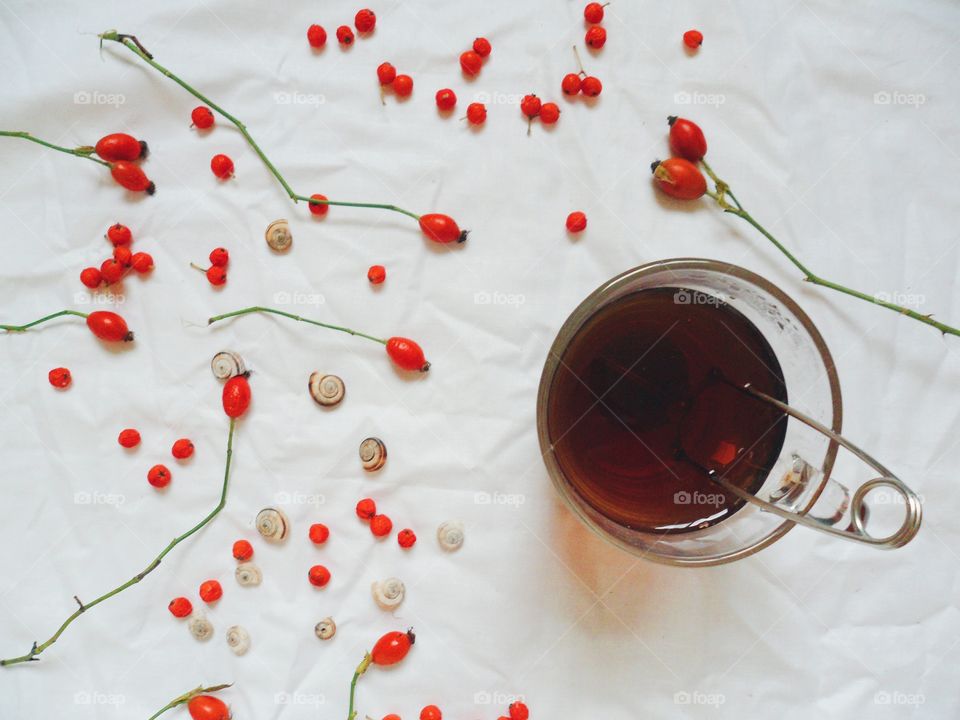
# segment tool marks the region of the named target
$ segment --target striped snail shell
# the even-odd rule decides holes
[[[211,367],[213,374],[217,379],[226,380],[238,375],[242,375],[246,373],[246,368],[243,360],[241,356],[235,352],[228,350],[216,353],[211,361]]]
[[[437,534],[438,541],[442,549],[452,552],[460,548],[464,541],[464,528],[463,523],[456,521],[448,521],[441,524],[438,529]]]
[[[192,636],[199,641],[205,641],[210,639],[215,631],[212,624],[204,615],[193,615],[188,622],[188,628]]]
[[[250,637],[248,632],[243,626],[235,625],[227,629],[226,634],[227,645],[233,653],[239,656],[243,655],[249,650],[250,644]]]
[[[284,218],[270,223],[265,232],[265,238],[268,245],[271,249],[277,252],[284,252],[288,250],[292,244],[292,234],[289,227],[289,223]]]
[[[239,564],[235,571],[235,578],[239,585],[244,586],[257,586],[261,584],[262,580],[262,573],[259,567],[253,563],[248,562]]]
[[[311,397],[321,406],[336,406],[343,400],[345,393],[345,385],[341,378],[335,375],[328,375],[315,371],[310,375],[308,386]]]
[[[257,514],[255,523],[258,532],[268,541],[277,543],[283,541],[287,536],[289,529],[289,524],[285,514],[280,510],[273,508],[265,508]]]
[[[369,472],[373,472],[382,468],[385,463],[387,456],[387,451],[383,441],[378,438],[372,437],[368,437],[362,441],[359,447],[359,455],[362,463],[363,469]]]
[[[315,629],[315,634],[322,640],[327,640],[333,637],[336,632],[336,625],[332,617],[326,617],[316,624]]]
[[[400,579],[393,577],[380,581],[374,582],[371,588],[373,597],[378,606],[385,610],[390,610],[395,608],[401,604],[405,596],[405,585]]]

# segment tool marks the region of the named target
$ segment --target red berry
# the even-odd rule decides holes
[[[210,284],[214,286],[219,286],[224,285],[227,279],[226,270],[222,267],[214,265],[207,269],[206,276]]]
[[[393,83],[394,91],[398,97],[408,97],[413,92],[413,80],[410,76],[403,74],[396,76]]]
[[[597,2],[591,2],[584,7],[584,17],[586,22],[594,24],[602,22],[604,15],[604,5]]]
[[[561,87],[564,94],[570,96],[576,95],[580,93],[582,81],[579,75],[575,73],[569,73],[562,79]]]
[[[461,231],[455,221],[449,216],[437,213],[431,213],[420,216],[419,222],[422,232],[430,239],[438,243],[465,242],[469,231]]]
[[[323,203],[310,203],[308,206],[311,213],[316,216],[326,216],[329,210],[330,205]],[[321,194],[311,194],[311,199],[323,201],[329,200],[326,196]]]
[[[242,539],[233,543],[232,550],[232,554],[235,559],[242,562],[248,561],[253,557],[254,551],[251,543],[246,540]]]
[[[313,24],[308,28],[307,37],[309,44],[314,48],[321,48],[325,45],[327,38],[327,34],[324,28],[317,24]]]
[[[589,97],[595,97],[600,95],[602,91],[602,83],[598,78],[591,76],[587,76],[582,80],[581,87],[583,94]]]
[[[72,376],[68,368],[59,367],[49,371],[48,376],[49,383],[54,387],[62,389],[67,387],[71,384]]]
[[[466,118],[470,124],[476,125],[480,125],[484,123],[486,119],[487,113],[485,104],[476,102],[478,103],[472,103],[467,107]]]
[[[137,164],[127,161],[119,161],[111,164],[110,168],[111,174],[115,181],[127,190],[138,192],[145,192],[149,195],[155,194],[155,184],[149,180],[141,168]]]
[[[442,714],[439,708],[435,705],[427,705],[421,711],[419,717],[420,720],[442,720]]]
[[[102,340],[110,342],[128,342],[134,340],[134,334],[130,331],[124,319],[117,314],[109,311],[93,311],[86,319],[87,326],[95,336]]]
[[[153,269],[154,265],[153,259],[150,254],[143,252],[138,252],[133,254],[131,261],[131,265],[134,270],[139,273],[146,273]]]
[[[318,545],[326,542],[329,537],[329,530],[326,525],[319,523],[315,523],[310,526],[308,535],[311,542]]]
[[[556,103],[549,102],[547,103],[543,103],[540,110],[540,119],[542,123],[551,125],[557,122],[560,116],[560,110]]]
[[[223,154],[216,154],[211,160],[210,166],[212,171],[215,176],[222,180],[226,180],[233,176],[234,172],[234,164],[231,158]]]
[[[112,284],[121,280],[124,274],[124,266],[112,257],[103,262],[100,268],[100,272],[103,279],[107,284]]]
[[[168,605],[168,609],[176,618],[183,618],[189,616],[192,612],[193,609],[190,600],[184,597],[177,597],[170,601]]]
[[[192,124],[198,129],[204,130],[212,127],[215,122],[215,117],[212,111],[207,106],[198,106],[192,110],[191,115]]]
[[[373,516],[370,520],[370,528],[372,533],[377,537],[383,537],[389,534],[392,530],[392,522],[388,516],[381,514]]]
[[[381,719],[383,720],[402,720],[400,716],[394,713],[389,713],[391,714],[386,715]]]
[[[656,161],[651,166],[655,183],[664,193],[678,199],[691,200],[701,197],[706,191],[707,187],[705,178],[698,168],[692,163],[685,159],[676,157],[663,161]]]
[[[535,94],[528,94],[523,97],[520,104],[521,111],[529,118],[533,118],[540,114],[541,106],[541,101]]]
[[[114,248],[113,255],[113,259],[124,267],[130,267],[132,263],[132,254],[128,246],[118,246]]]
[[[578,233],[584,230],[587,225],[587,219],[585,214],[580,211],[576,211],[569,214],[566,220],[566,227],[569,232],[574,233]]]
[[[373,284],[376,285],[382,284],[385,280],[386,276],[386,271],[383,265],[374,265],[369,268],[367,275],[368,281]]]
[[[188,710],[192,720],[230,720],[231,714],[227,705],[220,699],[210,695],[199,695],[192,698],[188,703]]]
[[[515,701],[509,705],[508,709],[510,720],[528,720],[529,716],[529,711],[526,705],[520,701]]]
[[[95,289],[99,287],[103,280],[101,272],[97,268],[89,267],[81,271],[80,278],[82,284],[91,289]]]
[[[412,547],[415,543],[417,538],[414,532],[410,529],[403,529],[398,533],[397,538],[400,547],[406,549]]]
[[[384,62],[379,65],[377,69],[377,74],[379,82],[383,86],[389,85],[393,83],[397,75],[395,67],[390,62]]]
[[[107,239],[115,246],[128,245],[133,241],[132,233],[128,227],[119,223],[116,223],[109,227],[106,234]]]
[[[353,32],[349,26],[344,25],[337,28],[336,35],[338,41],[341,45],[348,46],[354,42],[355,37]]]
[[[599,49],[603,47],[606,41],[607,35],[605,28],[596,24],[588,29],[585,35],[585,41],[587,45],[594,49]]]
[[[455,107],[457,100],[456,95],[452,89],[441,89],[436,94],[436,103],[438,108],[442,111],[450,111]]]
[[[233,418],[237,418],[244,414],[250,405],[251,399],[251,392],[248,380],[245,375],[238,375],[229,379],[224,386],[222,396],[222,402],[223,408],[228,417]]]
[[[225,267],[229,261],[229,253],[224,247],[219,247],[210,252],[209,259],[210,263],[214,266]]]
[[[363,33],[369,33],[374,29],[376,21],[376,15],[371,9],[362,9],[356,13],[355,20],[355,26],[358,32]]]
[[[113,133],[102,138],[96,143],[95,150],[97,155],[107,162],[126,161],[133,161],[147,156],[148,148],[145,142],[139,141],[130,135],[123,133]]]
[[[490,55],[492,48],[490,42],[486,38],[478,37],[473,41],[473,51],[482,58],[486,58]]]
[[[426,361],[423,351],[418,344],[409,339],[400,337],[392,337],[387,341],[386,350],[391,360],[403,370],[425,372],[429,370],[430,363]]]
[[[359,500],[356,506],[356,513],[358,517],[364,520],[370,520],[376,513],[376,504],[370,497]]]
[[[331,576],[329,571],[324,565],[315,565],[310,568],[308,572],[308,579],[311,584],[317,587],[322,587],[328,584]]]
[[[137,430],[130,428],[121,431],[118,437],[118,443],[123,447],[128,449],[139,445],[141,441],[141,435]]]
[[[163,488],[170,484],[172,477],[168,468],[161,464],[159,464],[152,467],[148,472],[147,477],[149,484],[156,488]]]
[[[402,660],[407,654],[415,641],[415,634],[410,630],[405,633],[398,631],[392,631],[385,634],[377,641],[370,653],[371,661],[375,664],[383,666],[392,665]]]
[[[703,131],[698,125],[687,119],[671,116],[667,118],[670,126],[669,136],[670,148],[676,155],[695,163],[701,160],[707,152],[707,145]]]
[[[172,454],[175,459],[186,459],[192,456],[195,448],[192,442],[188,438],[183,438],[175,441],[172,447]]]
[[[689,48],[694,50],[700,47],[703,42],[703,34],[697,30],[689,30],[683,34],[683,43]]]
[[[482,58],[480,54],[473,50],[464,51],[460,56],[460,64],[463,72],[470,76],[475,76],[480,72],[482,65]]]
[[[203,582],[199,588],[199,595],[202,600],[207,603],[212,603],[220,599],[223,593],[221,584],[216,580],[211,579]]]

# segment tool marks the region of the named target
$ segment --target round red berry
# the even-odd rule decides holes
[[[113,254],[113,258],[124,267],[130,267],[132,260],[132,253],[128,246],[118,246],[114,248]]]
[[[232,548],[232,554],[235,559],[242,562],[250,560],[253,556],[254,550],[250,542],[244,539],[234,541]]]
[[[210,263],[214,266],[225,267],[229,261],[229,253],[224,247],[219,247],[210,252],[209,259]]]
[[[156,488],[163,488],[169,485],[172,478],[171,474],[168,468],[161,464],[159,464],[152,467],[148,472],[147,477],[149,484]]]
[[[141,434],[135,429],[129,428],[121,431],[118,437],[118,443],[125,448],[133,448],[140,444],[141,440]]]
[[[193,125],[197,128],[203,130],[211,128],[215,122],[215,117],[212,111],[207,106],[197,106],[191,113],[191,120]]]
[[[598,78],[591,76],[587,76],[582,80],[581,87],[583,94],[589,97],[595,97],[601,94],[602,90],[602,83]]]
[[[455,107],[457,100],[456,95],[452,89],[441,89],[436,94],[436,103],[438,108],[442,111],[450,111]]]
[[[415,544],[417,539],[415,534],[410,528],[400,530],[397,536],[398,543],[400,547],[406,549],[411,547]]]
[[[321,523],[315,523],[310,526],[308,534],[310,541],[317,545],[325,543],[329,537],[330,532],[327,526]]]
[[[413,90],[413,79],[408,75],[402,74],[395,77],[393,84],[394,91],[398,97],[406,97],[410,96]]]
[[[89,267],[81,271],[80,278],[82,284],[91,289],[95,289],[99,287],[103,281],[102,273],[97,268]]]
[[[542,123],[550,125],[556,123],[560,116],[560,110],[556,103],[549,102],[547,103],[543,103],[540,110],[540,119]]]
[[[131,265],[134,270],[139,273],[145,273],[151,271],[154,266],[153,258],[150,254],[143,252],[138,252],[133,254],[131,261]]]
[[[394,713],[390,713],[390,714],[384,716],[382,720],[402,720],[400,716]]]
[[[480,72],[482,65],[482,58],[480,54],[473,50],[464,51],[460,56],[460,64],[463,72],[470,76],[475,76]]]
[[[177,597],[170,601],[168,608],[171,613],[178,618],[183,618],[189,616],[192,612],[193,609],[190,600],[184,597]]]
[[[326,216],[329,210],[329,205],[324,202],[318,203],[310,203],[308,207],[312,215],[319,216]],[[319,194],[313,194],[310,198],[314,200],[325,201],[328,199],[325,195]]]
[[[385,280],[386,276],[386,271],[384,266],[380,265],[373,265],[368,269],[367,278],[370,283],[376,285],[382,284]]]
[[[355,20],[355,26],[358,32],[363,33],[369,33],[374,29],[376,21],[376,15],[371,9],[362,9],[356,13]]]
[[[62,389],[66,388],[71,384],[72,378],[70,371],[66,368],[61,367],[49,370],[48,377],[49,383],[54,387]]]
[[[466,117],[469,122],[474,125],[480,125],[485,122],[487,115],[486,107],[483,103],[475,102],[477,103],[472,103],[467,107]]]
[[[308,28],[307,35],[308,42],[312,47],[317,49],[321,48],[326,44],[327,38],[327,34],[324,28],[317,24],[313,24]]]
[[[132,241],[132,233],[128,227],[118,223],[116,223],[108,228],[106,235],[107,239],[115,246],[124,245],[129,245]]]
[[[529,716],[529,711],[526,705],[520,701],[515,701],[509,705],[508,709],[510,720],[528,720]]]
[[[310,568],[308,572],[308,579],[311,584],[317,587],[322,587],[328,584],[331,576],[329,571],[324,565],[315,565]]]
[[[376,505],[373,499],[369,498],[364,498],[359,501],[356,506],[356,513],[359,518],[366,520],[370,520],[376,513]]]
[[[355,37],[353,32],[349,26],[344,25],[337,28],[336,35],[339,43],[344,46],[350,46],[354,41]]]
[[[202,600],[208,604],[215,602],[221,598],[223,593],[221,584],[216,580],[211,579],[203,582],[199,588],[199,595]]]
[[[112,284],[121,280],[124,274],[124,266],[119,262],[113,258],[109,258],[103,262],[100,268],[100,272],[103,279],[107,284]]]
[[[604,5],[597,2],[591,2],[584,7],[584,17],[586,22],[594,24],[602,22],[604,15]]]
[[[570,96],[577,95],[581,90],[581,77],[575,73],[569,73],[562,79],[561,87],[564,94]]]
[[[689,49],[697,49],[703,44],[703,34],[699,31],[694,29],[685,32],[683,36],[683,42]]]
[[[379,65],[377,69],[377,74],[380,84],[384,86],[389,85],[393,83],[397,75],[395,67],[390,62],[384,62]]]
[[[223,154],[216,154],[211,160],[210,166],[213,173],[216,177],[222,180],[226,180],[233,176],[234,172],[234,164],[231,158]]]
[[[492,48],[490,42],[486,38],[478,37],[473,41],[473,51],[482,58],[486,58],[490,55]]]
[[[427,705],[421,711],[419,717],[420,720],[442,720],[442,714],[439,708],[435,705]]]
[[[566,220],[566,227],[569,232],[574,233],[578,233],[584,230],[587,225],[587,217],[582,211],[576,211],[569,214]]]
[[[588,29],[585,35],[585,41],[587,45],[594,49],[599,49],[603,47],[607,38],[607,34],[605,28],[596,24]]]
[[[393,527],[392,522],[388,516],[381,514],[376,514],[370,520],[370,527],[372,534],[378,537],[383,537],[389,534]]]
[[[175,459],[186,459],[191,457],[194,453],[194,445],[189,439],[185,438],[177,439],[172,447],[172,454]]]
[[[534,118],[540,113],[541,107],[541,101],[535,94],[528,94],[522,98],[520,106],[522,112],[529,118]]]
[[[221,286],[225,284],[227,279],[227,275],[226,271],[223,267],[215,266],[211,266],[206,272],[206,276],[210,284],[214,286]]]

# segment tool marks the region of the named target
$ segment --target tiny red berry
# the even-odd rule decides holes
[[[318,545],[326,542],[329,537],[330,532],[327,526],[321,523],[315,523],[310,526],[308,535],[311,542]]]
[[[384,266],[380,265],[373,265],[368,269],[367,278],[370,283],[376,285],[382,284],[385,280],[386,276],[386,271]]]
[[[376,15],[371,9],[362,9],[356,13],[355,20],[355,26],[358,32],[363,33],[369,33],[374,29],[376,21]]]
[[[560,116],[560,110],[556,103],[549,102],[547,103],[543,103],[540,110],[540,119],[542,123],[550,125],[555,124],[558,120]]]
[[[604,5],[597,2],[591,2],[584,7],[584,17],[586,22],[594,24],[602,22],[604,15]]]
[[[210,166],[213,173],[218,179],[225,180],[231,178],[234,173],[234,164],[231,158],[224,154],[216,154],[211,160]]]
[[[707,143],[702,129],[695,123],[687,119],[670,116],[667,121],[670,127],[669,136],[670,149],[677,155],[694,163],[701,161],[707,151]]]
[[[138,252],[133,254],[131,261],[131,265],[134,270],[139,273],[146,273],[153,269],[154,265],[153,259],[150,254],[143,252]]]
[[[587,217],[582,211],[576,211],[569,214],[566,220],[566,227],[569,232],[574,233],[578,233],[584,230],[587,225]]]
[[[349,26],[344,25],[337,28],[336,35],[339,43],[344,46],[350,46],[354,41],[355,37],[353,32]]]
[[[307,37],[309,44],[316,49],[322,48],[325,44],[327,39],[327,34],[324,28],[317,24],[313,24],[308,28]]]
[[[510,720],[528,720],[529,716],[529,711],[526,705],[520,701],[515,701],[509,705],[508,709]]]
[[[324,565],[315,565],[310,568],[308,572],[308,579],[311,584],[317,587],[322,587],[328,584],[331,576],[329,571]]]
[[[232,554],[235,559],[242,562],[245,562],[253,558],[254,550],[250,542],[244,539],[234,541],[232,548]]]
[[[224,247],[219,247],[210,252],[209,259],[210,263],[214,266],[225,267],[229,261],[229,253]]]
[[[101,272],[97,268],[89,267],[81,271],[80,278],[82,284],[91,289],[95,289],[99,287],[103,281]]]
[[[475,76],[480,72],[482,65],[482,58],[479,53],[473,50],[464,51],[460,56],[460,64],[463,72],[470,76]]]
[[[106,234],[107,239],[115,246],[128,245],[133,241],[132,233],[128,227],[119,223],[116,223],[109,227]]]
[[[123,447],[129,449],[139,445],[141,441],[141,435],[137,430],[130,428],[120,431],[118,438],[118,443]]]
[[[359,500],[356,506],[356,513],[359,518],[366,520],[370,520],[376,513],[376,504],[370,497]]]
[[[561,87],[564,94],[570,96],[576,95],[580,93],[582,81],[580,76],[575,73],[569,73],[562,79]]]
[[[48,376],[48,380],[51,385],[56,388],[63,389],[67,387],[71,384],[72,378],[70,371],[66,368],[60,367],[49,371]]]
[[[149,484],[156,488],[163,488],[170,484],[172,477],[168,468],[161,464],[159,464],[152,467],[148,472],[147,477]]]
[[[199,595],[202,600],[208,604],[215,602],[221,598],[223,594],[222,587],[219,581],[210,579],[203,582],[199,588]]]
[[[400,337],[390,337],[387,342],[386,349],[389,357],[400,368],[408,371],[427,372],[430,367],[430,363],[426,361],[423,351],[418,344],[409,339]]]
[[[198,695],[191,698],[188,703],[188,710],[192,720],[230,720],[232,716],[228,706],[221,700],[211,695]]]
[[[311,203],[308,205],[310,213],[316,216],[326,216],[329,211],[329,205],[324,202],[319,202],[317,203]],[[328,200],[327,196],[320,194],[311,194],[311,199],[320,201],[324,201]]]
[[[225,284],[227,279],[227,275],[226,270],[222,267],[214,265],[207,269],[206,274],[209,283],[214,286],[221,286]]]
[[[697,30],[689,30],[683,34],[683,42],[686,47],[694,50],[700,47],[703,42],[703,34]]]
[[[97,338],[110,342],[129,342],[134,340],[134,334],[129,329],[124,319],[119,315],[110,311],[94,311],[87,316],[86,321],[88,327]]]
[[[529,118],[533,118],[540,114],[541,106],[541,101],[535,94],[528,94],[523,97],[520,104],[521,111]]]
[[[456,95],[452,89],[441,89],[436,94],[436,103],[438,108],[442,111],[450,111],[455,107],[457,100]]]
[[[383,720],[402,720],[400,716],[394,713],[389,713],[391,714],[386,715],[381,719]]]
[[[230,378],[224,386],[222,394],[222,402],[223,408],[228,417],[236,419],[245,413],[249,406],[252,398],[250,387],[246,376],[242,375],[238,375]]]
[[[656,161],[651,166],[656,185],[666,194],[672,197],[683,200],[694,200],[704,195],[707,189],[706,180],[696,165],[685,159],[677,157],[673,157],[663,161]]]
[[[132,253],[128,246],[118,246],[114,248],[113,255],[113,259],[125,267],[130,267],[132,263]]]
[[[370,527],[372,534],[378,537],[383,537],[389,535],[393,527],[391,519],[387,516],[382,514],[376,514],[370,520]]]
[[[385,634],[376,642],[370,653],[371,661],[375,664],[383,666],[393,665],[401,661],[407,654],[415,641],[415,636],[411,629],[406,632],[392,631]]]
[[[479,37],[474,40],[472,47],[474,52],[478,54],[482,59],[487,57],[491,54],[492,47],[488,39],[481,37]]]
[[[393,84],[394,91],[398,97],[406,97],[410,96],[413,90],[413,79],[408,75],[402,74],[395,77]]]
[[[146,157],[148,153],[148,148],[146,143],[124,133],[114,133],[101,138],[96,144],[94,152],[107,162],[126,161],[132,161]]]
[[[171,451],[174,458],[179,459],[186,459],[191,457],[194,453],[194,445],[188,438],[182,438],[175,441]]]
[[[585,41],[587,45],[594,49],[599,49],[603,47],[607,38],[606,28],[596,25],[588,29],[585,35]]]
[[[602,83],[598,78],[591,76],[587,76],[582,80],[581,87],[583,94],[589,97],[595,97],[600,95],[602,91]]]
[[[170,601],[167,608],[174,617],[181,618],[189,616],[193,610],[191,601],[184,597],[177,597]]]
[[[442,714],[440,709],[435,705],[428,705],[422,709],[419,716],[419,720],[442,720]]]
[[[197,129],[204,130],[211,128],[215,122],[215,117],[212,111],[207,106],[198,106],[191,111],[191,119],[192,123]]]
[[[112,284],[121,280],[124,274],[124,266],[114,258],[109,258],[103,262],[100,268],[100,272],[103,279],[107,284]]]
[[[390,62],[383,62],[377,68],[377,74],[379,82],[383,86],[389,85],[393,83],[397,75],[395,67]]]
[[[417,539],[415,534],[411,529],[407,528],[400,531],[397,536],[398,543],[401,548],[407,549],[411,547],[415,544]]]
[[[111,164],[110,169],[111,174],[115,181],[123,187],[128,190],[136,192],[145,192],[149,195],[153,195],[156,189],[154,183],[149,180],[139,165],[129,161],[119,161]]]
[[[476,102],[469,105],[467,109],[466,116],[468,122],[474,125],[480,125],[485,122],[487,115],[486,106],[482,103]]]
[[[420,216],[419,222],[422,232],[430,239],[438,243],[465,242],[469,231],[461,231],[455,221],[449,216],[437,213],[431,213]]]

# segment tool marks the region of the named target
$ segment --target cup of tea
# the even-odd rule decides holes
[[[653,561],[684,566],[714,565],[743,558],[773,543],[797,524],[878,547],[900,547],[915,536],[921,521],[920,499],[887,469],[841,435],[842,399],[836,367],[821,334],[798,305],[772,283],[745,269],[706,259],[671,259],[634,268],[605,283],[579,305],[562,326],[545,362],[538,394],[537,419],[540,445],[550,477],[564,502],[594,531],[622,548]],[[852,491],[831,476],[841,446],[875,469],[876,476]],[[872,501],[902,508],[902,521],[897,529],[878,537],[869,529]]]

